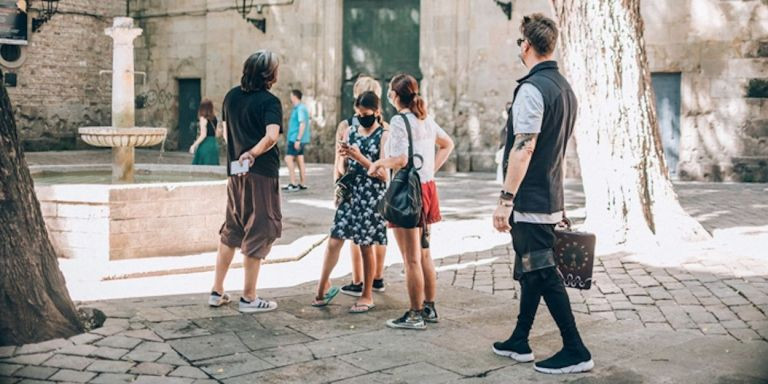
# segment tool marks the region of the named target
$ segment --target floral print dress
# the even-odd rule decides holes
[[[377,210],[378,203],[383,197],[386,190],[386,183],[379,179],[369,177],[365,168],[358,162],[350,158],[347,162],[347,172],[355,175],[351,190],[348,197],[338,206],[330,233],[331,237],[341,239],[348,239],[359,245],[387,245],[386,221],[379,214]],[[368,136],[358,133],[358,126],[351,126],[349,132],[349,145],[358,147],[362,155],[372,162],[379,159],[381,151],[381,141],[384,129],[380,127]]]

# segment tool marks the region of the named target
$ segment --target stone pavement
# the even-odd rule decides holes
[[[751,254],[735,254],[723,257],[728,250],[718,246],[704,245],[698,254],[673,267],[663,267],[647,265],[637,262],[635,255],[620,253],[599,256],[596,260],[594,278],[596,287],[588,291],[569,290],[575,311],[600,317],[613,321],[656,329],[671,329],[707,334],[728,335],[741,341],[768,340],[768,261],[764,252],[768,242],[768,186],[761,184],[676,183],[676,189],[680,195],[682,206],[710,232],[729,231],[734,227],[746,228],[754,235],[738,238],[753,243],[750,248]],[[440,279],[450,281],[452,285],[510,298],[518,299],[518,285],[511,279],[514,253],[510,245],[487,251],[436,260],[441,269]],[[583,197],[575,184],[569,184],[569,207],[583,206]],[[725,244],[729,247],[739,247],[739,244]],[[452,265],[464,265],[459,270]]]
[[[345,311],[354,301],[342,295],[326,310],[309,307],[314,284],[261,291],[261,295],[276,298],[281,306],[277,312],[242,316],[232,307],[213,310],[204,305],[205,294],[89,302],[110,316],[104,327],[74,338],[18,347],[0,347],[0,382],[50,382],[229,383],[338,382],[499,383],[503,382],[656,383],[768,383],[768,257],[763,250],[768,243],[768,185],[760,184],[675,183],[683,207],[715,235],[713,241],[661,256],[663,263],[628,253],[600,255],[595,266],[595,285],[588,291],[569,290],[578,322],[598,366],[592,373],[565,377],[551,377],[534,373],[529,365],[497,357],[490,352],[491,342],[506,338],[513,327],[519,286],[511,279],[513,256],[509,245],[437,259],[440,286],[438,305],[443,321],[424,332],[386,330],[384,320],[401,314],[407,303],[399,264],[387,268],[387,292],[376,296],[378,308],[366,315],[349,315]],[[438,182],[446,221],[487,218],[498,189],[490,174],[460,174],[442,177]],[[556,329],[542,305],[531,341],[538,358],[546,357],[561,347]],[[583,198],[579,183],[568,183],[568,209],[579,222]],[[327,190],[292,198],[318,202]],[[328,215],[327,210],[317,209],[311,215]]]
[[[134,300],[121,300],[91,303],[107,313],[109,318],[104,327],[66,340],[60,339],[32,345],[0,348],[0,382],[40,383],[44,382],[137,383],[484,383],[529,382],[632,383],[682,382],[699,383],[761,383],[768,380],[768,368],[765,364],[768,343],[760,341],[741,342],[727,336],[675,331],[668,327],[645,327],[639,322],[609,320],[602,316],[577,314],[577,321],[598,365],[592,373],[563,377],[545,376],[534,372],[530,364],[521,364],[493,355],[489,348],[493,341],[506,338],[511,330],[516,303],[500,286],[496,295],[446,284],[449,280],[441,278],[439,309],[443,320],[426,331],[391,330],[384,327],[384,320],[399,315],[406,305],[406,295],[397,266],[387,271],[387,292],[376,296],[377,308],[368,314],[352,315],[345,313],[354,300],[341,294],[329,308],[319,309],[310,307],[313,284],[260,292],[264,296],[276,298],[281,306],[276,312],[252,315],[238,314],[233,306],[212,310],[204,304],[206,296],[201,294]],[[560,348],[559,334],[543,306],[530,339],[535,353],[542,359]],[[500,249],[496,251],[499,257],[489,267],[500,269],[509,265]]]

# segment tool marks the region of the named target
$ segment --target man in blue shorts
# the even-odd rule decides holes
[[[297,89],[293,89],[290,96],[293,107],[290,117],[287,138],[287,144],[285,160],[289,171],[290,179],[290,183],[282,189],[286,191],[295,191],[307,189],[305,182],[306,172],[304,158],[304,151],[305,147],[310,141],[309,113],[305,105],[301,103],[302,97],[302,92]],[[296,183],[295,164],[298,163],[299,171],[299,183]]]

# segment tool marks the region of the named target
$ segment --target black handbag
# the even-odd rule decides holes
[[[350,196],[353,184],[355,180],[356,173],[352,172],[348,172],[338,178],[335,184],[335,205],[337,208]]]
[[[408,164],[394,175],[384,196],[380,201],[377,207],[379,213],[383,218],[391,223],[403,228],[416,228],[419,224],[421,218],[422,210],[421,182],[417,171],[421,168],[415,168],[414,161],[414,156],[421,159],[421,155],[413,155],[413,144],[411,128],[409,121],[406,115],[400,114],[404,121],[407,131],[409,144],[408,155]]]
[[[562,222],[555,229],[555,234],[556,240],[554,248],[554,258],[556,265],[562,276],[566,287],[587,290],[591,288],[592,283],[596,237],[594,234],[585,232],[575,231],[572,229],[570,220],[566,218],[564,213]]]

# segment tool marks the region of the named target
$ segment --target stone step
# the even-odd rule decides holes
[[[186,256],[176,256],[118,260],[96,264],[74,259],[59,259],[61,269],[65,272],[79,270],[81,276],[86,269],[90,279],[103,281],[131,279],[149,277],[215,271],[216,252],[208,252],[199,254]],[[295,262],[300,260],[321,244],[327,239],[328,235],[312,235],[302,237],[289,244],[274,246],[264,264],[274,264]],[[243,262],[243,256],[238,249],[231,264],[231,268],[242,268]]]

